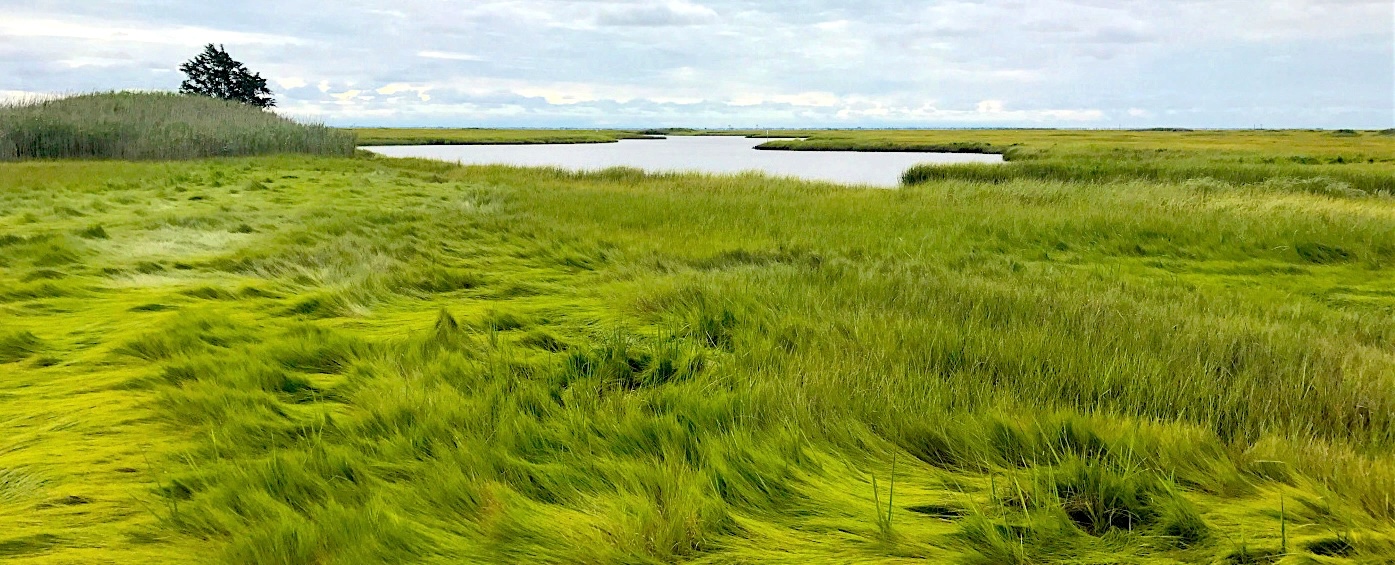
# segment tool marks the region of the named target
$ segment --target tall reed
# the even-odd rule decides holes
[[[207,97],[155,92],[111,92],[26,101],[0,106],[0,160],[35,159],[114,159],[149,160],[292,153],[348,156],[354,152],[354,133],[317,124],[302,124],[276,114],[246,105]]]

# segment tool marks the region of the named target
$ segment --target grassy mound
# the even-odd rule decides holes
[[[351,155],[355,148],[353,133],[320,125],[306,125],[247,105],[205,97],[166,93],[115,92],[90,94],[0,107],[0,160],[94,158],[143,160],[152,159],[185,159],[216,156],[236,156],[287,153],[303,153],[327,155]]]

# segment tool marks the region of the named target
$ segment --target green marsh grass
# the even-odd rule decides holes
[[[108,92],[29,101],[0,106],[0,161],[23,159],[126,159],[149,160],[294,153],[347,156],[354,152],[354,137],[350,132],[320,125],[307,125],[243,104],[199,96],[151,92]]]
[[[0,164],[0,486],[0,556],[23,562],[187,562],[193,555],[228,563],[501,562],[585,563],[1098,562],[1243,562],[1307,558],[1333,563],[1380,561],[1395,547],[1395,320],[1395,203],[1377,194],[1291,188],[1289,165],[1255,182],[1121,173],[1091,179],[1014,173],[998,179],[949,174],[896,190],[864,190],[766,177],[475,167],[416,160],[282,156],[165,163],[44,162]]]
[[[874,151],[941,148],[945,151],[978,149],[988,153],[1003,153],[1010,160],[1044,158],[1131,159],[1168,160],[1183,159],[1242,163],[1293,162],[1307,164],[1344,164],[1395,163],[1388,132],[1346,130],[1344,134],[1319,130],[1069,130],[1043,129],[997,130],[959,129],[955,130],[770,130],[770,136],[800,138],[791,140],[773,140],[762,145],[763,149]],[[754,136],[764,131],[743,130],[739,132]]]
[[[925,165],[906,170],[904,182],[912,184],[953,178],[981,182],[1004,182],[1011,179],[1057,180],[1067,182],[1097,182],[1137,180],[1181,182],[1200,179],[1213,179],[1234,185],[1262,183],[1288,184],[1297,190],[1361,194],[1395,193],[1395,146],[1378,132],[1290,130],[1254,131],[1186,130],[1162,130],[1138,131],[1058,130],[828,130],[771,132],[771,136],[800,137],[804,139],[770,141],[757,148],[770,150],[841,151],[909,151],[990,153],[1003,155],[1012,166],[957,165],[948,167]]]
[[[421,145],[515,145],[548,144],[609,143],[624,139],[654,139],[656,135],[664,135],[657,130],[643,132],[624,130],[540,129],[439,128],[438,128],[353,128],[360,146]]]
[[[1048,159],[1042,160],[1012,161],[1006,164],[925,164],[912,167],[903,174],[902,182],[910,185],[955,179],[977,182],[1002,183],[1019,180],[1078,183],[1121,182],[1139,180],[1190,183],[1202,190],[1229,191],[1262,184],[1265,191],[1275,189],[1338,196],[1395,195],[1395,174],[1384,168],[1326,166],[1283,163],[1248,164],[1207,162],[1145,161],[1122,159],[1083,160],[1079,159]]]

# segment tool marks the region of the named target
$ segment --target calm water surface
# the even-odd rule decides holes
[[[791,176],[814,180],[888,187],[898,185],[902,173],[911,166],[920,163],[1003,162],[1000,155],[932,153],[893,153],[754,150],[755,146],[767,140],[727,136],[680,136],[657,140],[622,140],[617,143],[554,145],[438,145],[363,147],[368,150],[392,157],[416,157],[438,159],[469,164],[504,164],[526,166],[551,166],[580,170],[595,170],[619,166],[634,167],[654,171],[695,171],[709,173],[735,173],[754,170],[777,176]]]

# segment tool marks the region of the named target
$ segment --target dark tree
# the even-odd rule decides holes
[[[180,88],[181,93],[209,96],[227,100],[242,102],[264,108],[273,107],[275,103],[266,84],[266,80],[257,73],[251,73],[243,64],[232,59],[221,45],[208,44],[203,53],[180,66],[180,70],[187,75]]]

